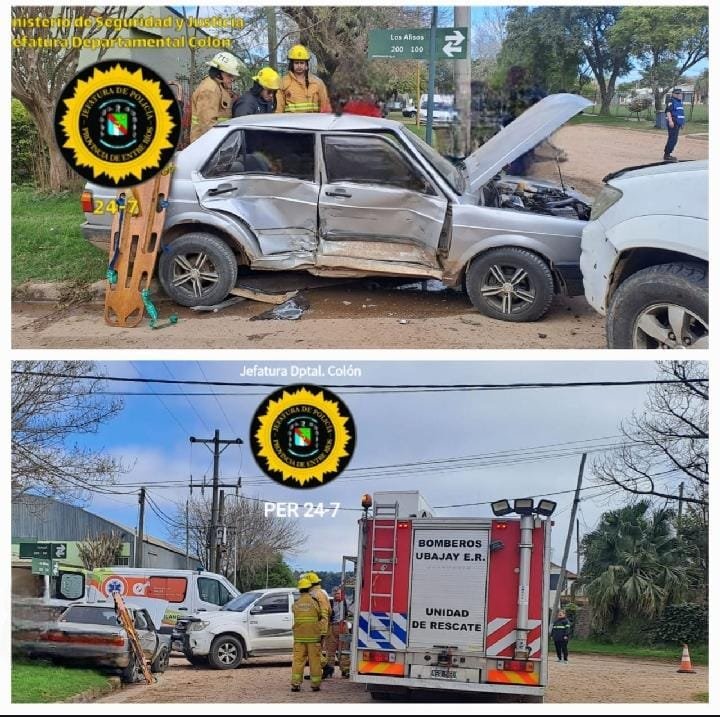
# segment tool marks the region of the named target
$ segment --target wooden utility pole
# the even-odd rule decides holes
[[[136,544],[135,567],[143,567],[143,555],[144,533],[144,516],[146,491],[145,487],[141,487],[139,494],[139,507],[138,534]]]
[[[213,482],[212,503],[208,558],[209,565],[211,572],[217,572],[216,556],[219,500],[219,466],[220,456],[229,445],[237,445],[243,443],[242,439],[238,438],[234,439],[220,439],[220,432],[216,428],[213,439],[199,439],[192,436],[189,439],[191,443],[202,443],[206,445],[212,444],[213,462]],[[222,444],[223,448],[219,448]]]
[[[454,60],[455,76],[455,105],[459,112],[459,144],[453,150],[456,155],[465,157],[470,153],[471,141],[471,58],[469,37],[468,37],[466,58]],[[470,8],[466,6],[462,7],[456,6],[454,10],[454,21],[455,27],[466,27],[469,33],[471,25],[470,18]]]
[[[580,559],[580,536],[579,519],[576,519],[576,574],[579,576],[581,568]]]
[[[277,70],[277,23],[276,6],[268,6],[266,9],[267,29],[268,41],[268,63],[272,69]]]
[[[554,621],[559,607],[561,595],[564,585],[566,570],[573,530],[580,498],[580,493],[587,454],[583,453],[581,458],[576,489],[570,517],[568,530],[565,543],[560,573],[556,590],[551,617],[551,621]]]

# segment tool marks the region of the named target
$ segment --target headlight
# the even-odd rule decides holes
[[[188,632],[193,631],[199,631],[205,629],[209,626],[209,622],[205,621],[198,621],[189,623],[187,630]]]
[[[591,220],[597,219],[623,196],[622,192],[616,188],[608,185],[603,189],[592,204],[591,215]]]

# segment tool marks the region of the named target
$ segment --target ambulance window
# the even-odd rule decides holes
[[[144,596],[153,598],[166,600],[171,603],[181,603],[185,600],[187,589],[187,579],[183,577],[169,577],[151,576],[148,581],[148,585]]]
[[[232,597],[228,590],[218,581],[214,579],[200,577],[198,580],[198,587],[199,595],[201,600],[215,605],[225,605]]]

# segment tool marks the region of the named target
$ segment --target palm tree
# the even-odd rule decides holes
[[[675,512],[666,508],[650,511],[650,501],[639,501],[602,515],[599,526],[583,538],[583,552],[586,559],[579,579],[585,587],[592,607],[594,627],[601,629],[617,622],[624,616],[633,615],[651,618],[658,616],[667,604],[681,600],[688,589],[688,564],[679,547],[673,523]]]

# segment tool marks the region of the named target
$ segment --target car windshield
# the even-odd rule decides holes
[[[465,181],[460,171],[449,161],[443,157],[435,150],[406,128],[403,126],[402,131],[404,135],[410,142],[423,156],[445,179],[451,186],[456,193],[461,194],[465,191]]]
[[[60,618],[62,622],[68,622],[84,624],[106,625],[115,627],[119,625],[118,618],[114,608],[109,607],[105,608],[84,606],[74,606],[68,608]]]
[[[222,607],[221,610],[232,611],[237,611],[239,612],[244,610],[256,600],[264,593],[255,591],[256,592],[246,592],[231,600]]]

